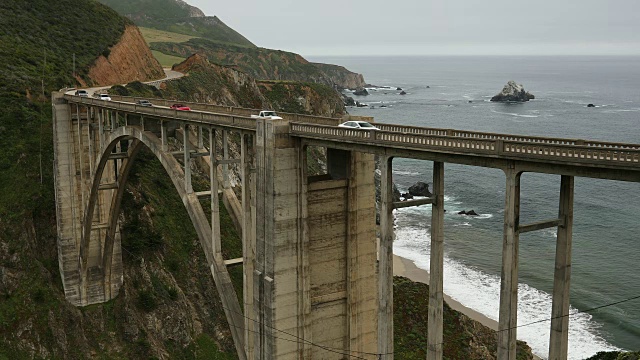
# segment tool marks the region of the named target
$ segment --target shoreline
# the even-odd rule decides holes
[[[429,272],[416,266],[412,260],[393,254],[393,268],[394,276],[403,276],[415,282],[429,284]],[[498,322],[477,311],[467,307],[443,293],[443,300],[453,309],[486,326],[495,331],[498,331]],[[542,360],[539,356],[533,354],[535,360]]]

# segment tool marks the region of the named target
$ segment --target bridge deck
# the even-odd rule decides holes
[[[380,131],[366,131],[335,127],[342,119],[286,114],[290,121],[290,135],[306,139],[316,144],[345,149],[353,149],[402,157],[433,160],[487,167],[505,168],[507,160],[529,163],[526,171],[532,171],[640,182],[640,144],[632,144],[586,140],[503,134],[408,126],[393,124],[376,123]],[[132,114],[159,118],[171,121],[183,121],[206,125],[220,126],[251,131],[255,131],[256,121],[247,114],[256,110],[204,104],[188,103],[196,111],[180,111],[162,107],[146,107],[123,101],[105,101],[68,95],[64,98],[70,102]],[[154,99],[155,104],[169,105],[172,101]],[[137,98],[120,97],[120,99],[133,101]]]

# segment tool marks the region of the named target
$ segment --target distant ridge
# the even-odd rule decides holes
[[[199,8],[192,6],[181,0],[156,0],[152,1],[138,0],[98,0],[102,3],[112,8],[133,21],[136,25],[140,26],[203,38],[217,42],[255,48],[255,45],[239,33],[228,26],[216,16],[206,16]]]

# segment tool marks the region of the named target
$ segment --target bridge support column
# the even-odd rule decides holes
[[[242,200],[242,212],[243,214],[242,221],[243,267],[244,287],[243,295],[244,299],[244,314],[251,314],[253,310],[254,289],[253,289],[256,254],[255,219],[255,172],[250,165],[252,164],[250,154],[254,148],[253,143],[254,138],[248,134],[241,133],[241,162]],[[256,324],[251,317],[246,316],[244,321],[245,333],[245,350],[247,359],[254,359],[254,333],[256,328]],[[217,179],[216,181],[216,195],[217,193]],[[212,173],[212,178],[217,176]]]
[[[183,125],[183,140],[184,162],[184,179],[185,185],[184,183],[186,193],[192,193],[193,189],[191,175],[191,158],[190,151],[189,130],[189,126],[185,122]]]
[[[568,349],[569,303],[571,264],[572,229],[573,221],[574,177],[570,176],[562,175],[561,180],[559,208],[559,219],[564,221],[557,229],[557,237],[553,295],[549,355],[549,360],[566,360]]]
[[[217,161],[217,155],[215,131],[217,131],[213,128],[210,128],[209,135],[209,151],[210,163],[209,170],[210,170],[211,214],[212,238],[211,237],[212,245],[212,251],[214,258],[222,258],[221,251],[220,219],[219,214],[219,203],[217,167],[216,163]]]
[[[394,237],[393,200],[392,163],[392,158],[384,156],[380,159],[381,181],[380,222],[380,242],[378,256],[378,272],[379,276],[378,289],[378,353],[383,354],[383,359],[393,359],[393,341],[394,337],[393,332],[393,241]]]
[[[443,356],[443,270],[444,248],[444,162],[434,162],[433,171],[433,196],[434,200],[432,204],[431,238],[430,263],[429,300],[428,319],[428,339],[427,360],[441,360]]]
[[[84,107],[84,113],[78,105],[69,105],[62,99],[63,93],[53,93],[54,120],[55,184],[59,266],[66,299],[77,307],[110,300],[117,293],[121,283],[122,273],[119,241],[120,237],[117,229],[113,231],[111,238],[116,244],[110,257],[110,278],[105,279],[103,257],[105,251],[104,247],[110,208],[115,191],[113,187],[105,186],[114,184],[116,180],[115,165],[109,161],[105,166],[102,181],[103,188],[99,192],[96,199],[89,204],[90,193],[97,170],[98,154],[102,154],[105,138],[103,121],[105,117],[99,116],[97,130],[91,128],[91,109]],[[91,204],[94,215],[91,223],[85,223],[85,212]],[[90,236],[91,240],[86,248],[80,247],[82,236]],[[98,130],[99,140],[94,134]],[[75,117],[77,124],[73,123]]]
[[[520,204],[520,182],[521,174],[514,166],[505,170],[506,178],[505,205],[501,279],[500,302],[497,353],[498,360],[516,360],[516,337],[517,315],[518,285],[518,259],[519,237],[518,231]]]
[[[229,146],[228,142],[229,132],[228,130],[222,130],[223,157],[223,160],[229,160]],[[230,184],[229,165],[225,162],[222,166],[223,174],[223,185],[224,189],[230,189],[231,185]]]
[[[299,160],[300,142],[288,136],[288,122],[284,120],[272,120],[258,119],[256,133],[256,160],[257,168],[256,191],[256,249],[254,295],[254,312],[248,316],[256,322],[256,330],[254,359],[297,359],[301,349],[308,345],[301,342],[304,334],[299,327],[302,315],[299,311],[304,294],[298,287],[299,277],[303,274],[299,260],[299,248],[301,241],[300,225],[303,220],[300,211],[300,167]],[[288,337],[284,332],[294,335]]]

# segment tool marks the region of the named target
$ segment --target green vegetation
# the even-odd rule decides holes
[[[146,97],[153,98],[162,98],[163,96],[162,91],[155,87],[138,81],[127,84],[126,86],[118,85],[111,87],[108,91],[109,93],[124,96]]]
[[[268,86],[261,84],[259,89],[272,104],[278,104],[273,107],[285,112],[306,114],[308,113],[300,103],[298,100],[299,97],[303,97],[305,94],[299,86],[287,86],[279,81]]]
[[[142,0],[98,0],[114,9],[123,16],[127,16],[138,26],[197,37],[202,37],[219,43],[234,44],[251,47],[255,46],[243,36],[223,23],[218,17],[205,16],[200,10],[187,4],[173,0],[156,0],[152,2]]]
[[[73,75],[73,55],[75,54],[75,69],[79,77],[85,80],[88,69],[98,56],[117,43],[129,21],[119,16],[112,10],[94,1],[86,1],[62,0],[53,2],[46,0],[34,0],[32,1],[3,1],[0,7],[1,12],[0,31],[0,62],[4,65],[0,70],[0,94],[18,94],[23,96],[27,93],[41,93],[41,82],[44,78],[44,86],[47,91],[59,88],[64,85],[74,85]]]
[[[394,277],[394,348],[395,358],[409,360],[426,358],[427,340],[427,315],[429,291],[428,285],[421,283],[416,283],[404,277]],[[487,354],[495,354],[497,350],[497,336],[496,332],[478,323],[474,322],[464,315],[451,309],[446,303],[444,309],[444,321],[443,336],[445,340],[443,347],[444,359],[456,360],[461,359],[486,359]],[[532,358],[529,347],[523,342],[518,340],[517,359],[523,360]]]
[[[165,31],[156,29],[143,27],[138,27],[148,45],[154,42],[169,42],[178,43],[185,42],[195,37],[191,35],[186,35],[178,33]]]
[[[185,58],[171,55],[169,55],[162,53],[163,52],[153,50],[152,53],[154,56],[156,58],[163,68],[171,68],[173,65],[178,64],[185,60]]]

